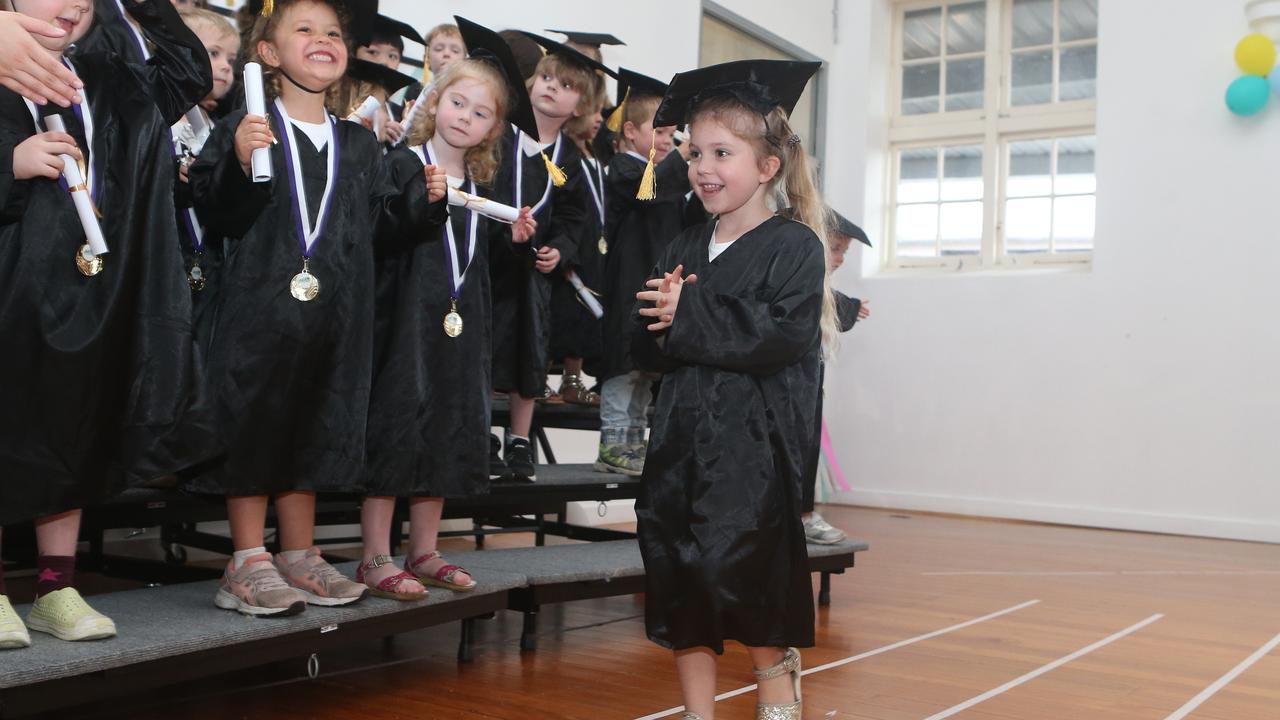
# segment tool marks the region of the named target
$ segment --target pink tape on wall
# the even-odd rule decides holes
[[[848,492],[852,489],[850,485],[846,480],[836,458],[825,419],[823,419],[821,425],[821,449],[826,459],[829,471],[831,476],[842,491]]]

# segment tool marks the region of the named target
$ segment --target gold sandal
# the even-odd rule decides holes
[[[573,404],[592,406],[599,406],[600,402],[599,394],[586,388],[579,375],[563,375],[559,393],[565,402]]]
[[[787,704],[757,704],[756,720],[802,720],[801,685],[801,658],[796,648],[787,648],[783,659],[773,666],[765,669],[752,669],[758,683],[787,674],[791,675],[795,701]]]

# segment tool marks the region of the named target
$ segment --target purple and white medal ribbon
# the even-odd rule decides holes
[[[445,316],[443,323],[444,332],[451,338],[458,337],[463,331],[463,320],[457,309],[457,304],[465,278],[474,258],[477,239],[476,211],[467,208],[465,258],[459,257],[451,218],[446,220],[444,242],[450,282],[450,310]],[[429,140],[425,145],[414,148],[425,165],[434,165],[432,154],[433,146]],[[473,196],[476,192],[475,181],[470,181],[469,191]]]
[[[317,278],[309,272],[309,260],[314,250],[314,245],[325,228],[329,213],[339,167],[339,150],[335,119],[329,115],[326,124],[329,167],[315,225],[311,223],[308,203],[298,150],[291,119],[281,100],[276,98],[273,108],[284,145],[295,225],[303,258],[303,270],[293,277],[290,283],[290,292],[295,299],[305,302],[313,299],[319,294],[320,284]]]

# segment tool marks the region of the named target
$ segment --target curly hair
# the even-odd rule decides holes
[[[337,15],[349,57],[353,56],[354,51],[350,37],[350,20],[343,7],[332,0],[276,0],[274,10],[269,17],[257,16],[251,33],[247,53],[249,59],[262,65],[263,71],[264,90],[268,101],[279,97],[281,90],[281,75],[278,67],[265,62],[259,50],[260,42],[272,42],[288,9],[302,3],[315,3],[329,6]],[[326,88],[326,107],[334,110],[339,99],[337,96],[344,90],[344,83],[340,81]]]

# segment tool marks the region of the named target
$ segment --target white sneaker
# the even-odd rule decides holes
[[[846,539],[846,534],[825,521],[819,513],[813,512],[803,524],[807,543],[826,545],[836,544]]]

